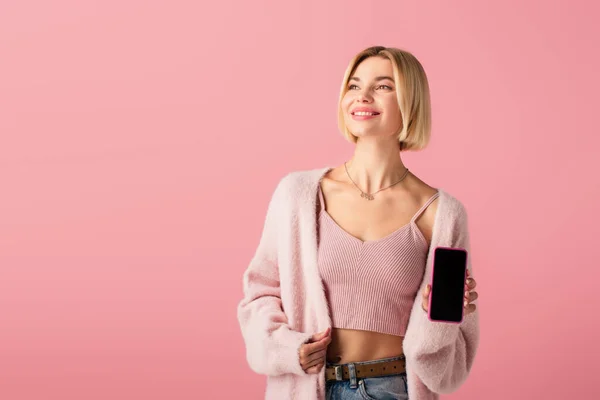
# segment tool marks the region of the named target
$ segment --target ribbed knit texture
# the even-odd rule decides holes
[[[314,335],[332,326],[328,305],[318,265],[318,183],[333,166],[321,168],[289,173],[279,181],[268,204],[264,225],[256,251],[243,275],[243,297],[237,306],[238,319],[245,345],[247,363],[254,372],[267,375],[265,400],[326,400],[326,380],[324,367],[318,374],[310,374],[301,368],[299,349]],[[429,320],[421,305],[421,292],[432,278],[435,247],[448,247],[463,248],[470,253],[470,240],[467,211],[461,202],[443,189],[438,187],[438,201],[424,273],[419,291],[415,297],[403,343],[406,366],[408,394],[411,400],[439,400],[439,393],[450,393],[458,389],[468,378],[474,362],[479,342],[479,305],[475,313],[468,314],[460,324],[451,324]],[[477,279],[471,264],[472,256],[467,261],[470,276]]]
[[[405,335],[412,307],[424,275],[428,248],[426,241],[416,224],[416,220],[439,194],[433,195],[417,212],[408,223],[390,234],[378,240],[362,241],[346,231],[327,213],[321,189],[319,184],[320,211],[318,229],[318,267],[323,282],[332,320],[332,327],[339,328],[365,330],[400,336]]]

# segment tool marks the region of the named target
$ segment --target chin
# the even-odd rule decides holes
[[[367,127],[361,126],[355,128],[357,129],[352,129],[351,125],[349,125],[349,130],[356,136],[370,136],[377,135],[378,131],[377,129],[373,129],[372,127]]]
[[[381,132],[373,131],[357,131],[353,132],[354,136],[359,137],[357,138],[377,137],[383,137],[387,136],[387,135]]]

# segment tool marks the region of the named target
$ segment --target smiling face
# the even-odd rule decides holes
[[[361,62],[349,79],[341,104],[345,123],[349,131],[358,138],[370,136],[387,137],[395,138],[401,127],[402,119],[396,89],[396,83],[394,79],[392,62],[388,58],[376,57],[369,57]]]

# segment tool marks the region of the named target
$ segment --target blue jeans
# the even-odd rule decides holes
[[[370,361],[352,363],[356,368],[349,368],[350,374],[350,379],[343,381],[326,381],[326,400],[408,400],[408,393],[406,372],[382,377],[362,378],[357,378],[354,372],[358,366],[370,364],[377,361],[391,361],[403,359],[403,356],[394,357]],[[327,362],[327,367],[341,365]]]

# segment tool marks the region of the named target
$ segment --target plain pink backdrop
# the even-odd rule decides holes
[[[266,379],[248,369],[235,309],[242,295],[241,276],[256,248],[269,198],[278,179],[290,171],[340,164],[351,156],[353,147],[337,132],[335,107],[343,73],[353,54],[374,44],[405,48],[420,58],[430,79],[433,107],[433,140],[427,150],[403,156],[409,168],[431,185],[444,188],[463,201],[469,211],[474,265],[479,282],[482,341],[472,375],[457,393],[443,398],[473,400],[598,398],[599,312],[598,279],[599,196],[598,125],[598,6],[592,1],[315,1],[16,1],[0,2],[0,396],[1,400],[82,399],[261,399]]]

